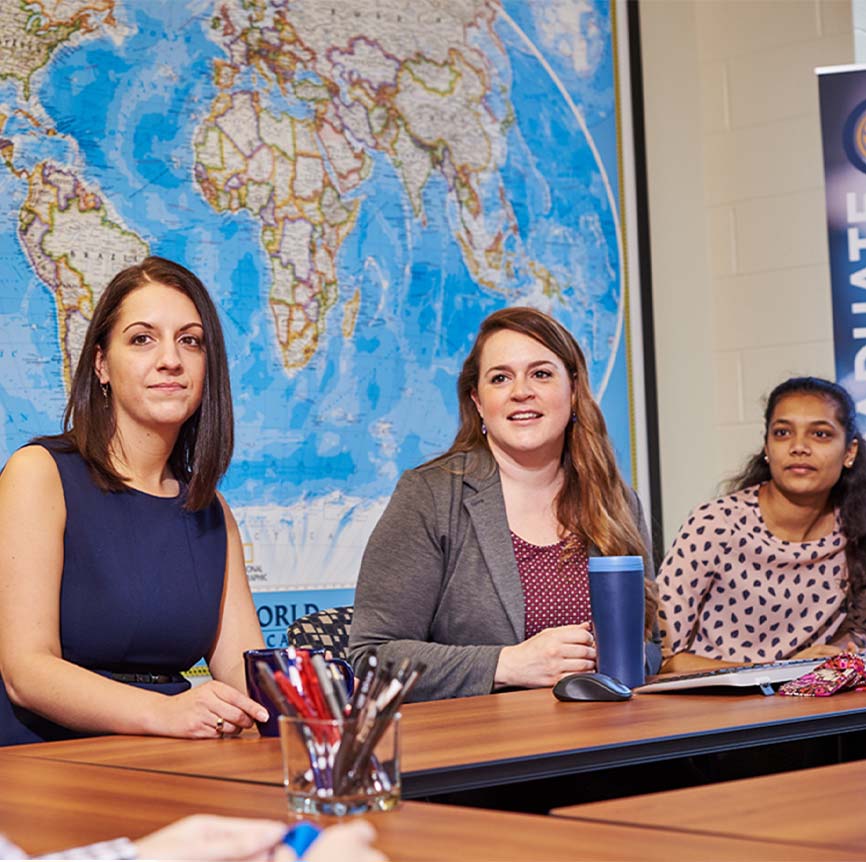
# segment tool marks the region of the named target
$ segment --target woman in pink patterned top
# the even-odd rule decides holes
[[[731,483],[731,493],[694,510],[682,528],[659,572],[660,616],[666,670],[687,671],[716,666],[835,654],[850,641],[859,642],[864,629],[866,565],[866,455],[860,450],[854,403],[843,387],[819,378],[792,378],[773,389],[766,406],[764,447]]]

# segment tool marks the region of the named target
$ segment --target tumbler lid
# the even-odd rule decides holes
[[[644,567],[644,562],[642,556],[598,556],[589,558],[588,567],[590,572],[638,571],[643,571]]]

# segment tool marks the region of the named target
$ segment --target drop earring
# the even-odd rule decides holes
[[[487,427],[483,420],[482,419],[481,430],[482,435],[486,436],[487,434]]]

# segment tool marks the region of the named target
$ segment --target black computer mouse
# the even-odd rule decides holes
[[[632,695],[632,690],[617,679],[602,673],[575,673],[564,677],[556,683],[553,689],[554,696],[561,701],[621,701],[630,699]]]

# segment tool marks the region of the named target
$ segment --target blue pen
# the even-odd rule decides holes
[[[306,852],[319,836],[322,830],[318,827],[311,823],[304,821],[295,826],[288,831],[284,837],[282,842],[293,850],[298,859],[301,860]]]

